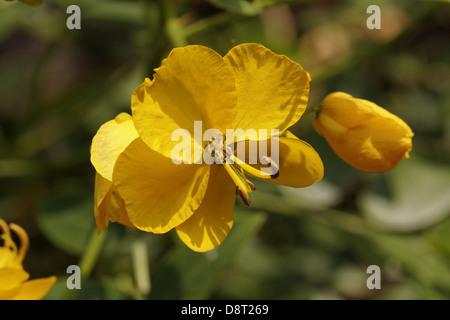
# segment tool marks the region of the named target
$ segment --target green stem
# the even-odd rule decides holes
[[[139,230],[139,234],[134,234],[132,241],[132,255],[133,267],[136,284],[137,294],[139,299],[143,299],[145,297],[150,293],[151,288],[150,271],[148,260],[148,255],[146,242],[142,238]]]
[[[90,239],[86,250],[80,260],[79,265],[81,274],[81,278],[84,280],[88,278],[91,274],[96,264],[101,251],[102,247],[107,235],[107,230],[103,229],[100,235],[97,234],[96,228]]]
[[[158,0],[159,7],[161,15],[163,25],[166,35],[174,47],[181,47],[187,45],[187,41],[184,33],[177,19],[176,11],[172,3],[168,0]]]
[[[86,249],[83,254],[78,264],[79,268],[80,268],[81,286],[83,289],[83,284],[85,280],[89,278],[96,264],[102,247],[107,235],[107,231],[105,228],[99,236],[97,233],[96,227],[95,230],[88,242]],[[71,300],[75,300],[80,290],[68,290],[67,299]]]
[[[317,116],[320,113],[321,109],[321,105],[318,106],[312,107],[307,108],[304,112],[303,115],[309,114],[310,113],[315,112]]]
[[[195,35],[206,31],[210,31],[211,29],[219,27],[234,22],[238,19],[243,19],[244,17],[232,13],[226,12],[222,12],[224,13],[219,13],[206,18],[200,20],[188,25],[184,29],[184,34],[187,39]]]

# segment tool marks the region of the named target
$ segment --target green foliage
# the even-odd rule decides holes
[[[57,275],[58,281],[46,299],[448,299],[450,295],[450,134],[450,80],[449,4],[436,1],[297,1],[281,0],[137,1],[89,0],[77,1],[82,15],[81,30],[68,30],[66,9],[73,1],[45,0],[41,7],[29,7],[19,2],[0,2],[0,217],[23,226],[30,235],[31,246],[24,265],[33,278]],[[173,231],[163,235],[148,234],[113,223],[98,238],[93,211],[94,170],[88,158],[91,140],[100,125],[121,112],[130,112],[130,94],[146,77],[150,77],[174,46],[200,43],[224,55],[233,39],[236,43],[259,42],[301,64],[312,76],[310,106],[317,106],[325,95],[333,91],[345,91],[357,97],[373,101],[403,118],[415,132],[410,159],[404,160],[392,172],[381,174],[364,174],[352,168],[337,157],[323,139],[311,127],[312,114],[305,115],[292,131],[317,149],[325,165],[325,179],[310,188],[294,189],[257,182],[257,190],[251,193],[252,205],[246,208],[237,201],[233,229],[222,245],[208,253],[194,253],[183,245]],[[82,290],[74,292],[66,288],[66,267],[72,264],[82,265]],[[377,264],[382,270],[382,290],[370,290],[365,286],[367,266]],[[368,30],[366,9],[371,3],[381,6],[382,21],[380,30]],[[143,292],[137,271],[143,258],[149,264],[150,292]],[[141,261],[132,255],[141,251]]]

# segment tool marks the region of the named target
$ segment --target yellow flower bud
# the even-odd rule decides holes
[[[335,92],[330,94],[323,100],[319,114],[313,121],[313,125],[316,131],[325,138],[337,155],[352,166],[362,171],[371,172],[385,172],[394,169],[401,160],[409,157],[409,153],[412,148],[412,138],[414,134],[410,128],[403,120],[372,102],[355,98],[348,94],[341,92]]]

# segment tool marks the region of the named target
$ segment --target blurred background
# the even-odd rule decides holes
[[[0,217],[25,227],[32,243],[23,266],[35,278],[56,275],[59,279],[45,299],[450,299],[450,4],[446,1],[413,1],[211,0],[105,0],[87,1],[46,0],[38,7],[0,0]],[[317,106],[329,92],[342,91],[374,102],[404,119],[415,133],[410,159],[402,161],[393,172],[382,174],[366,174],[353,169],[334,154],[324,139],[312,129],[312,114],[305,115],[292,131],[315,148],[324,161],[325,175],[323,180],[309,188],[295,189],[257,182],[257,191],[251,194],[252,207],[244,207],[238,198],[233,229],[220,247],[204,254],[192,252],[180,241],[174,231],[161,235],[150,234],[111,223],[98,240],[93,211],[94,170],[88,158],[91,141],[100,125],[122,112],[130,112],[131,93],[160,63],[173,47],[200,43],[224,55],[233,40],[235,44],[257,42],[301,64],[312,76],[309,106]],[[68,290],[66,268],[73,264],[80,265],[83,275],[82,290]],[[367,6],[376,4],[381,8],[381,30],[366,28]],[[81,11],[81,30],[68,30],[66,7],[77,4]],[[366,268],[377,264],[381,270],[381,290],[368,290]]]

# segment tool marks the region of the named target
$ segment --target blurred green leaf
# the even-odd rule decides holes
[[[88,279],[82,282],[80,290],[76,289],[68,289],[66,283],[70,274],[58,276],[57,280],[50,290],[44,298],[46,300],[55,300],[70,299],[76,296],[79,300],[110,300],[129,299],[129,296],[121,290],[119,288],[116,284],[116,282],[108,278],[94,279]]]
[[[372,191],[368,191],[361,196],[359,203],[363,213],[369,221],[381,228],[392,231],[405,232],[415,231],[428,227],[446,217],[450,212],[450,167],[425,162],[414,157],[414,159],[405,160],[393,171],[386,175],[387,183],[393,197],[389,198],[377,194]]]
[[[242,211],[236,210],[235,215],[235,220],[231,232],[222,244],[217,248],[206,253],[197,253],[190,250],[184,245],[178,246],[168,253],[164,262],[158,267],[158,271],[155,275],[152,281],[152,291],[150,297],[152,299],[205,299],[209,298],[222,278],[223,274],[234,261],[238,255],[248,244],[259,230],[265,219],[264,213],[249,213]]]
[[[256,5],[251,2],[244,0],[208,0],[210,3],[217,7],[233,13],[236,13],[244,15],[255,15],[259,14],[262,10],[262,8],[261,7]]]
[[[299,208],[311,210],[324,210],[337,204],[342,199],[342,192],[339,188],[327,181],[322,180],[307,188],[294,188],[282,186],[277,187],[284,196],[284,201],[292,203],[295,206]]]
[[[49,196],[42,201],[40,205],[37,217],[37,221],[40,228],[45,237],[57,247],[69,253],[80,255],[83,253],[92,233],[95,229],[95,224],[93,212],[93,196],[87,196],[82,192],[70,192],[65,193],[56,193]]]
[[[5,38],[23,23],[25,16],[29,14],[32,10],[32,8],[19,4],[16,3],[8,5],[4,4],[0,7],[0,42]]]
[[[379,253],[385,257],[386,261],[393,260],[399,261],[404,269],[412,278],[416,279],[420,294],[423,299],[446,299],[450,293],[450,275],[448,271],[448,267],[442,256],[436,254],[431,247],[423,238],[415,236],[402,237],[398,236],[383,235],[373,236],[375,246],[374,250],[380,250]]]
[[[143,24],[143,17],[141,4],[140,2],[120,1],[83,1],[83,3],[79,4],[81,10],[83,10],[83,18],[86,18],[99,20],[112,21],[116,23],[123,22],[134,24]]]
[[[450,220],[447,220],[442,223],[434,227],[431,231],[429,236],[430,240],[431,243],[441,252],[447,255],[448,256],[450,256]]]

